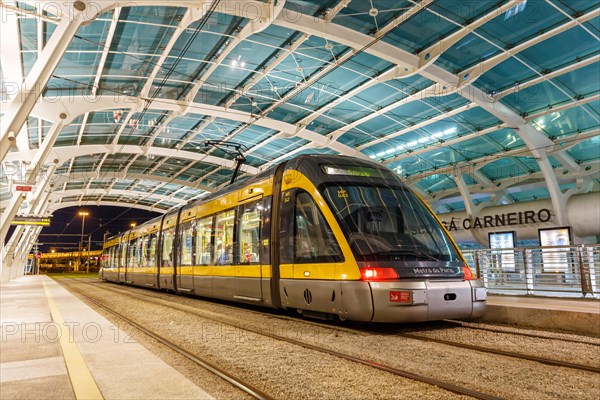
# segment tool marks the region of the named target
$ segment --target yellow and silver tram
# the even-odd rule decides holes
[[[318,317],[338,317],[343,320],[382,322],[407,322],[459,318],[472,318],[481,315],[485,306],[486,292],[480,280],[474,277],[454,242],[427,205],[402,183],[399,177],[378,163],[342,156],[303,155],[280,164],[276,167],[132,229],[105,242],[100,277],[104,280],[285,309],[294,309],[306,315]]]

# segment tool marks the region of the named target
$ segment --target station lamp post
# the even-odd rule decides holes
[[[82,225],[81,238],[79,246],[79,257],[77,265],[77,270],[79,271],[80,264],[82,259],[83,242],[84,232],[85,223],[85,219],[89,214],[89,213],[85,211],[81,211],[77,214],[82,217]]]

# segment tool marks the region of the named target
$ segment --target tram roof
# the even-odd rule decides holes
[[[57,162],[49,210],[75,205],[125,205],[165,212],[228,185],[240,152],[246,158],[239,179],[247,178],[294,156],[304,154],[345,154],[387,164],[439,212],[465,209],[463,196],[467,191],[475,202],[502,199],[503,203],[549,198],[547,176],[556,176],[560,190],[597,190],[600,177],[600,100],[600,5],[594,1],[536,0],[487,1],[373,0],[183,1],[139,0],[130,2],[84,1],[89,20],[77,29],[46,86],[3,164],[5,189],[15,171],[8,163],[30,162],[58,120],[56,109],[68,114],[45,163]],[[3,101],[13,96],[13,82],[22,82],[53,49],[52,35],[72,22],[72,2],[2,1],[3,30],[18,29],[17,42],[2,41],[0,75]],[[0,203],[6,208],[11,191],[2,189]]]

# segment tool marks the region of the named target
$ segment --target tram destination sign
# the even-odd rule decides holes
[[[51,219],[47,217],[33,216],[15,216],[10,225],[25,225],[46,226],[50,226]]]

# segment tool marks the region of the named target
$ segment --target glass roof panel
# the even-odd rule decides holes
[[[500,53],[499,49],[481,38],[471,33],[466,36],[440,56],[435,63],[452,71],[462,71],[479,62],[492,57]]]
[[[146,26],[151,25],[177,25],[185,13],[185,8],[173,7],[140,7],[125,7],[121,13],[120,19],[129,21],[142,23]]]
[[[557,11],[550,5],[543,1],[528,0],[522,3],[521,7],[513,7],[512,11],[507,12],[485,24],[485,25],[477,30],[487,37],[494,38],[495,42],[504,45],[508,44],[514,46],[530,39],[538,35],[540,31],[548,29],[566,21],[566,17]]]
[[[501,101],[512,108],[521,115],[525,115],[550,108],[571,101],[571,96],[570,94],[546,81],[534,86],[521,90],[516,94],[504,97]]]
[[[475,81],[475,86],[482,89],[487,93],[498,92],[515,86],[539,76],[536,72],[536,69],[532,70],[513,57],[511,57],[485,73]],[[519,56],[522,60],[527,61],[524,57]]]
[[[564,74],[552,80],[555,82],[559,82],[564,87],[569,88],[572,93],[585,96],[589,94],[600,92],[600,80],[596,78],[600,76],[600,64],[595,63],[575,71]]]
[[[547,189],[541,188],[534,188],[536,189],[525,190],[516,192],[512,192],[510,196],[513,200],[518,202],[531,201],[541,199],[546,199],[550,197]]]
[[[412,4],[406,1],[375,0],[370,2],[365,1],[351,2],[345,7],[340,10],[334,21],[339,24],[361,32],[370,34],[374,32],[377,28],[381,28],[387,25],[390,21],[404,13]]]
[[[534,159],[522,157],[500,157],[496,160],[487,164],[481,168],[482,172],[493,181],[500,180],[508,178],[517,177],[538,171],[539,169],[537,163]]]
[[[586,12],[591,10],[598,6],[596,3],[585,0],[560,0],[552,2],[561,9],[568,13],[573,14]]]
[[[31,71],[37,59],[37,52],[29,51],[27,52],[22,52],[21,56],[22,58],[23,68],[25,76],[27,76]]]
[[[290,138],[283,138],[274,140],[266,144],[261,145],[261,146],[253,151],[253,156],[269,161],[282,156],[289,152],[298,148],[308,143],[309,142],[301,138],[292,137]]]
[[[532,121],[532,125],[546,134],[550,137],[561,137],[565,135],[569,135],[588,130],[599,126],[600,114],[589,110],[583,107],[574,107],[569,109],[556,112],[538,118]]]
[[[394,29],[383,38],[383,40],[410,52],[417,52],[431,45],[441,37],[456,29],[456,25],[440,17],[440,15],[449,16],[452,14],[459,15],[464,12],[465,8],[460,7],[458,3],[444,2],[436,2],[431,6],[435,13],[424,10],[418,13],[410,19]],[[409,3],[407,7],[413,6],[415,3]]]
[[[156,129],[164,122],[165,118],[164,114],[155,112],[146,111],[143,114],[139,112],[134,114],[129,120],[122,133],[119,139],[119,144],[136,144],[140,145],[145,143],[151,136]]]
[[[293,21],[297,16],[297,14],[316,15],[323,11],[323,6],[319,2],[304,0],[288,0],[285,4],[285,16]]]
[[[599,157],[600,149],[600,136],[597,136],[582,142],[569,149],[568,152],[576,161],[583,162],[597,161]]]
[[[523,50],[522,54],[529,60],[536,65],[545,70],[551,70],[559,66],[567,64],[584,55],[598,54],[600,52],[597,39],[581,28],[577,26],[550,38],[530,48]]]
[[[251,148],[258,145],[260,146],[262,142],[269,138],[277,133],[277,131],[254,125],[246,128],[239,133],[235,138],[234,141],[248,148]]]
[[[39,147],[40,141],[40,133],[38,125],[44,123],[44,121],[34,117],[30,116],[27,119],[27,130],[28,140],[30,148],[35,149]]]
[[[514,130],[508,128],[504,128],[497,131],[489,133],[486,137],[498,144],[500,148],[509,150],[516,148],[521,147],[525,144],[522,140]]]
[[[416,187],[428,193],[432,193],[454,188],[456,187],[456,184],[450,175],[444,174],[433,174],[419,181],[416,185]]]
[[[22,51],[28,51],[37,52],[38,44],[38,38],[37,34],[38,28],[38,24],[37,19],[28,16],[22,15],[18,18],[19,24],[19,28],[21,35],[21,47]],[[29,9],[31,12],[31,7],[24,3],[19,6],[26,10]]]

